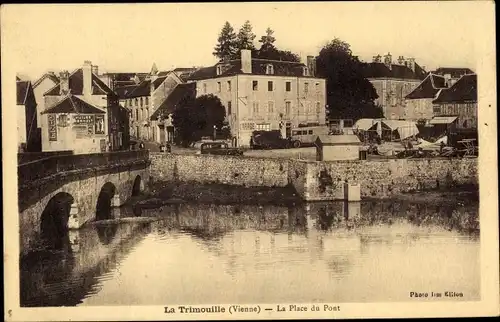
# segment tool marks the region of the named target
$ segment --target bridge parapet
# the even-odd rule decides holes
[[[108,166],[116,164],[128,163],[136,161],[147,161],[149,158],[149,150],[135,150],[133,151],[123,151],[88,154],[66,155],[53,156],[18,165],[18,183],[20,188],[28,183],[54,175],[58,173],[79,170],[94,168],[102,166]]]

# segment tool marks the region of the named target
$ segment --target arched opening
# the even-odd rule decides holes
[[[104,184],[102,188],[98,197],[96,209],[96,220],[102,220],[111,219],[111,204],[116,191],[116,187],[112,183],[108,182],[109,183]]]
[[[40,230],[41,234],[40,234],[43,247],[50,250],[61,250],[69,245],[68,222],[70,212],[74,199],[69,193],[60,192],[50,199],[41,216]]]
[[[141,190],[141,178],[138,174],[135,179],[133,184],[132,191],[132,196],[138,196],[140,194]]]

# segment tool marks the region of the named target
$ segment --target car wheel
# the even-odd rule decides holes
[[[293,142],[293,147],[295,148],[299,148],[301,146],[301,142],[297,140]]]

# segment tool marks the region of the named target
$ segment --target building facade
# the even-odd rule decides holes
[[[389,53],[382,58],[380,55],[374,56],[372,63],[364,63],[364,75],[373,85],[379,97],[374,102],[382,107],[385,118],[390,119],[404,119],[405,115],[406,96],[416,88],[425,78],[427,74],[423,68],[415,62],[415,58],[405,58],[401,55],[396,62],[393,62],[392,55]]]
[[[123,118],[124,114],[118,100],[118,96],[94,73],[96,70],[90,61],[85,61],[83,67],[76,70],[70,74],[66,70],[60,73],[59,83],[44,94],[46,111],[56,106],[63,101],[67,100],[68,94],[92,106],[104,111],[104,125],[102,130],[98,131],[100,135],[104,135],[104,138],[99,137],[100,147],[105,146],[109,150],[118,150],[126,147],[125,145],[128,133],[121,130],[124,124],[128,124],[128,118]],[[69,146],[70,143],[62,145],[58,145],[51,143],[51,137],[54,126],[49,123],[49,112],[42,120],[42,146],[44,151],[54,151],[54,149],[63,146],[67,149],[72,150],[77,148]],[[76,102],[80,102],[73,99],[68,103]],[[101,123],[100,119],[96,122],[94,116],[94,122]],[[87,122],[91,122],[91,118],[87,118]],[[77,129],[71,129],[75,131],[80,131]]]
[[[433,111],[435,117],[441,117],[448,116],[455,123],[458,130],[477,130],[478,119],[477,114],[477,74],[468,74],[463,76],[449,88],[442,90],[433,102]]]
[[[218,97],[226,109],[226,115],[235,146],[249,146],[251,134],[255,130],[281,130],[284,135],[291,133],[291,129],[300,125],[325,125],[326,89],[326,79],[314,77],[315,65],[313,57],[309,57],[307,66],[301,63],[258,59],[252,59],[250,50],[241,50],[241,59],[221,61],[214,66],[199,69],[190,76],[188,82],[196,82],[196,96],[212,94]]]
[[[168,129],[163,120],[156,117],[151,120],[151,117],[167,100],[177,86],[184,83],[184,80],[190,69],[179,69],[171,71],[159,72],[154,64],[151,72],[143,81],[136,85],[131,85],[117,88],[116,91],[120,99],[120,104],[126,108],[129,112],[130,120],[130,133],[135,139],[162,143],[174,133],[168,134]]]
[[[16,81],[16,97],[17,127],[18,149],[19,152],[36,152],[41,151],[41,143],[40,138],[37,134],[37,105],[32,85],[30,81]]]
[[[447,88],[446,79],[442,76],[436,75],[430,72],[425,79],[412,91],[405,97],[406,103],[404,110],[404,119],[409,120],[426,122],[433,118],[433,100],[437,98],[441,90]]]

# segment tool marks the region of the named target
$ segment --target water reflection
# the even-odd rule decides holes
[[[168,205],[158,209],[142,209],[141,216],[159,218],[153,222],[101,223],[69,234],[69,246],[64,251],[31,253],[21,260],[21,301],[23,306],[95,305],[137,305],[173,303],[197,304],[219,302],[253,302],[370,301],[407,300],[407,290],[426,289],[427,285],[448,290],[458,285],[469,301],[479,297],[478,239],[479,233],[477,204],[452,209],[438,206],[377,202],[341,203],[316,203],[295,207],[227,205],[194,205],[186,204]],[[134,210],[121,208],[115,217],[134,216]]]

